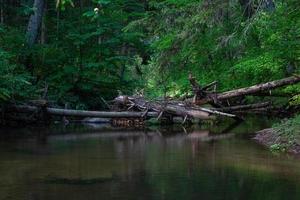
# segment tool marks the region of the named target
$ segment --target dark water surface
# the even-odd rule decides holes
[[[143,130],[137,130],[96,127],[78,126],[22,129],[14,130],[2,129],[0,139],[0,199],[23,200],[50,200],[139,199],[180,199],[184,200],[195,199],[260,199],[264,200],[291,199],[300,199],[300,160],[287,155],[275,155],[249,139],[249,133],[268,126],[267,121],[258,118],[241,125],[234,129],[227,124],[210,127],[196,127],[188,128],[176,127],[154,128]]]

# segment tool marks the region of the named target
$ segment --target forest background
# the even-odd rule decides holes
[[[180,97],[191,92],[187,74],[192,73],[202,85],[218,80],[218,91],[223,91],[278,79],[298,73],[300,61],[300,2],[296,0],[75,0],[0,0],[0,103],[11,102],[23,102],[27,100],[41,98],[46,86],[48,90],[48,101],[60,107],[67,103],[74,109],[104,109],[103,99],[110,100],[120,93],[131,94],[137,91],[142,92],[149,98],[166,97]],[[300,85],[287,87],[279,92],[293,94],[290,104],[300,104]]]

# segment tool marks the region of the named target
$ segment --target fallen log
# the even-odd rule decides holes
[[[275,88],[300,82],[300,76],[295,76],[252,86],[217,94],[216,91],[217,82],[213,82],[203,87],[198,84],[195,78],[190,75],[189,79],[191,83],[196,97],[194,102],[188,101],[176,101],[168,99],[161,101],[151,101],[145,100],[143,96],[119,96],[112,102],[119,104],[121,107],[115,106],[121,111],[92,111],[52,108],[48,107],[48,103],[44,100],[32,101],[30,103],[35,105],[10,105],[2,108],[1,112],[11,114],[11,112],[20,113],[30,113],[38,119],[43,119],[45,122],[51,115],[58,116],[86,117],[109,118],[144,118],[156,117],[158,120],[162,117],[172,120],[173,117],[182,117],[184,123],[191,118],[203,120],[215,119],[217,115],[236,119],[240,119],[237,115],[226,112],[231,112],[247,110],[260,111],[270,110],[268,102],[253,104],[224,107],[221,101],[236,97],[242,97],[245,95],[250,95],[262,93]],[[198,106],[205,103],[209,103],[218,108],[205,108]],[[210,89],[213,87],[212,92]]]
[[[143,98],[144,97],[138,96],[120,96],[116,98],[115,97],[115,102],[119,104],[127,106],[129,110],[130,109],[136,108],[145,112],[146,113],[149,111],[159,112],[158,118],[160,118],[164,113],[173,115],[177,116],[181,116],[186,119],[186,118],[192,118],[199,119],[203,120],[214,119],[216,115],[220,116],[224,116],[232,118],[237,118],[237,116],[235,115],[222,112],[218,111],[214,111],[206,108],[197,107],[186,104],[184,102],[172,101],[165,101],[161,102],[155,101],[148,101]]]
[[[116,112],[96,111],[90,111],[76,110],[66,109],[52,108],[46,107],[46,112],[51,115],[60,116],[84,117],[91,117],[112,118],[129,118],[150,117],[157,117],[159,113],[155,112],[148,112],[145,116],[144,114],[146,113],[142,112]],[[23,113],[30,113],[39,112],[40,107],[34,106],[26,106],[14,105],[16,106],[11,106],[7,107],[5,111],[11,111]]]
[[[11,113],[15,113],[19,114],[24,113],[29,113],[31,117],[33,116],[37,116],[37,120],[41,119],[46,120],[40,115],[51,116],[59,116],[80,117],[84,118],[88,117],[97,118],[119,118],[128,119],[141,118],[145,119],[154,117],[159,119],[163,116],[171,119],[175,116],[180,116],[184,118],[183,123],[185,123],[188,119],[192,118],[204,120],[215,119],[216,115],[230,117],[235,118],[236,116],[232,114],[224,113],[219,111],[215,111],[204,108],[196,107],[198,108],[187,107],[179,102],[153,102],[147,101],[141,97],[136,98],[123,96],[118,96],[115,101],[124,105],[127,106],[127,110],[118,112],[114,111],[92,111],[78,110],[55,108],[46,107],[45,105],[41,106],[27,105],[10,105],[5,108],[5,113],[9,114]],[[127,111],[134,107],[139,109],[136,111]]]
[[[195,77],[193,77],[191,73],[190,73],[188,78],[190,83],[191,84],[194,95],[192,102],[199,105],[206,103],[209,103],[215,107],[220,107],[218,104],[217,100],[216,91],[217,82],[215,81],[203,87],[200,86]],[[214,91],[212,92],[207,90],[214,85]],[[206,98],[207,99],[213,100],[209,102],[207,102]]]
[[[165,101],[161,102],[156,101],[148,101],[143,98],[144,97],[138,96],[118,96],[115,100],[116,103],[127,106],[128,110],[135,108],[144,112],[144,113],[148,113],[149,111],[153,111],[159,113],[158,118],[161,118],[163,114],[167,114],[167,113],[172,115],[181,116],[185,118],[188,117],[192,117],[198,119],[203,119],[205,120],[210,119],[214,119],[215,117],[210,115],[210,113],[203,111],[199,110],[187,109],[182,105],[178,105],[177,103]]]
[[[236,97],[255,94],[274,89],[280,87],[289,85],[294,84],[300,82],[300,76],[293,76],[291,77],[290,77],[265,83],[259,84],[252,86],[238,89],[229,91],[223,93],[211,95],[213,94],[211,94],[204,96],[202,91],[200,96],[196,98],[195,99],[194,103],[197,105],[202,105],[206,103],[214,103]],[[195,83],[192,83],[192,87],[194,88]],[[194,93],[197,95],[198,93],[199,92]]]
[[[208,113],[217,115],[224,116],[232,118],[240,118],[236,116],[237,115],[232,114],[219,111],[215,110],[211,110],[207,108],[203,108],[199,107],[197,108],[193,107],[193,109],[198,110],[205,111],[203,112],[208,112]]]
[[[291,97],[297,94],[298,93],[293,93],[279,92],[270,90],[269,92],[262,92],[251,94],[251,96],[266,97]]]
[[[218,108],[214,108],[213,110],[221,111],[226,112],[231,112],[245,110],[250,110],[252,109],[263,108],[268,106],[272,103],[268,102],[264,102],[262,103],[258,103],[245,105],[241,105],[228,107]]]
[[[278,80],[265,83],[256,85],[249,87],[239,89],[226,92],[217,95],[217,97],[219,100],[232,98],[235,97],[245,95],[253,94],[259,92],[265,91],[266,90],[270,90],[275,88],[293,84],[300,82],[300,76],[292,76],[294,77],[290,77]]]
[[[248,110],[235,111],[235,113],[242,114],[255,114],[262,115],[260,114],[267,115],[273,115],[271,116],[277,115],[278,118],[279,115],[284,116],[282,117],[289,115],[287,114],[289,113],[284,110],[268,107],[266,108],[260,108],[256,109]]]
[[[215,90],[218,83],[217,81],[213,81],[213,82],[206,85],[201,89],[206,90],[207,90],[212,87],[214,87],[214,91]]]

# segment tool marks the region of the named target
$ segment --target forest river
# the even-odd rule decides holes
[[[187,128],[181,126],[151,127],[144,129],[113,128],[106,125],[74,125],[64,126],[58,125],[48,128],[2,129],[0,136],[0,200],[82,200],[139,199],[143,200],[152,199],[188,200],[193,199],[242,199],[284,200],[300,199],[300,159],[284,154],[275,154],[250,139],[254,132],[271,125],[268,119],[254,118],[234,127],[229,123],[225,123]]]

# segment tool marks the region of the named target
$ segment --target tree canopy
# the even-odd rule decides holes
[[[226,1],[216,0],[94,0],[59,0],[55,1],[39,0],[1,0],[0,51],[0,102],[39,98],[43,94],[44,88],[48,86],[48,99],[56,104],[70,103],[73,108],[101,108],[103,104],[102,99],[110,99],[117,95],[119,91],[129,94],[137,90],[143,90],[146,95],[153,97],[164,96],[182,96],[189,90],[187,75],[191,72],[203,85],[218,79],[220,90],[241,87],[284,77],[298,72],[300,61],[300,5],[297,0],[230,0]],[[36,37],[28,44],[28,35],[34,34],[36,30]],[[289,87],[288,90],[298,91],[300,87]],[[42,9],[37,9],[40,4]]]

